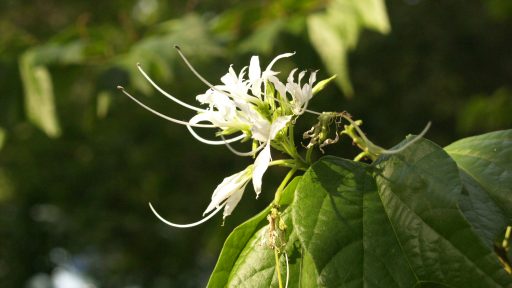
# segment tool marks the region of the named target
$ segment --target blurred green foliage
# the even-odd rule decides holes
[[[418,132],[429,119],[434,123],[427,137],[443,145],[464,136],[511,127],[512,11],[509,0],[443,1],[406,0],[380,1],[318,0],[282,1],[173,1],[151,0],[94,2],[88,1],[5,0],[0,3],[0,222],[0,287],[22,287],[31,283],[45,283],[62,268],[81,273],[102,287],[204,287],[224,240],[233,228],[269,204],[278,169],[266,175],[262,197],[256,201],[249,188],[239,207],[222,228],[220,218],[193,230],[174,230],[160,223],[145,204],[150,201],[167,217],[177,222],[190,222],[199,218],[217,184],[226,176],[238,171],[251,160],[237,158],[222,147],[207,147],[194,141],[185,129],[156,118],[138,107],[114,88],[123,85],[151,106],[174,117],[186,119],[193,115],[170,104],[153,90],[135,68],[137,61],[166,90],[190,103],[195,101],[194,96],[208,89],[181,62],[171,45],[179,44],[198,70],[215,84],[232,63],[239,69],[247,64],[251,55],[260,54],[265,64],[278,53],[297,51],[296,56],[278,63],[284,77],[293,68],[320,69],[320,80],[338,73],[339,86],[330,85],[315,98],[310,107],[316,110],[349,110],[356,118],[365,120],[365,131],[382,146],[389,147],[410,132]],[[329,149],[329,153],[350,157],[355,151],[348,144]],[[301,124],[305,130],[313,122]]]

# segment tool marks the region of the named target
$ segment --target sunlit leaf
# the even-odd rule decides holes
[[[338,75],[338,76],[335,80],[348,97],[353,95],[353,88],[348,75],[347,57],[348,49],[347,43],[343,41],[336,30],[325,15],[313,15],[308,18],[308,31],[311,41],[330,73]]]
[[[355,14],[360,16],[363,28],[366,28],[374,30],[384,34],[389,32],[391,28],[390,27],[388,16],[386,10],[386,6],[385,1],[381,0],[340,0],[336,0],[342,5],[339,7],[346,5],[354,5]]]

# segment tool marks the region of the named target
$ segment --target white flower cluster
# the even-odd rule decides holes
[[[311,72],[307,83],[301,84],[306,72],[300,72],[295,82],[296,69],[290,73],[286,83],[281,82],[277,77],[278,73],[272,70],[273,65],[280,59],[294,55],[294,53],[287,53],[277,56],[262,72],[258,56],[253,56],[248,67],[244,67],[238,75],[231,66],[227,73],[221,79],[222,85],[212,85],[199,74],[176,46],[180,55],[195,75],[210,88],[204,93],[195,97],[204,108],[193,106],[183,102],[166,92],[151,80],[138,64],[138,67],[143,76],[161,93],[178,104],[197,112],[189,121],[182,121],[162,114],[148,107],[119,87],[124,93],[144,108],[170,121],[187,126],[191,134],[201,142],[212,145],[227,145],[229,149],[239,156],[255,156],[255,161],[244,170],[226,178],[218,185],[213,194],[211,201],[203,215],[210,214],[198,222],[183,225],[170,222],[159,216],[150,204],[151,209],[159,219],[174,227],[190,227],[198,225],[206,221],[224,208],[224,218],[230,214],[239,202],[248,183],[251,179],[257,197],[261,192],[262,178],[272,161],[271,152],[271,146],[284,147],[283,151],[288,152],[284,143],[288,137],[288,130],[291,120],[304,113],[314,93],[313,85],[316,80],[316,72]],[[211,128],[219,130],[216,135],[222,139],[213,140],[203,138],[196,133],[195,128]],[[229,144],[238,141],[244,141],[252,139],[253,147],[250,152],[239,152]]]

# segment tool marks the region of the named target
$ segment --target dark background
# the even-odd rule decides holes
[[[262,196],[256,201],[250,185],[242,201],[223,226],[220,215],[200,227],[183,230],[168,227],[155,218],[146,204],[151,201],[162,215],[173,221],[184,223],[198,220],[209,202],[212,192],[222,179],[243,169],[251,160],[237,157],[224,148],[198,143],[185,128],[154,117],[114,89],[119,83],[158,110],[178,118],[186,119],[194,114],[159,96],[135,70],[135,63],[141,62],[154,79],[174,95],[193,104],[195,96],[207,89],[176,56],[171,44],[180,44],[198,70],[216,84],[232,63],[238,72],[254,54],[260,54],[263,67],[277,54],[297,50],[293,58],[279,62],[283,81],[291,68],[320,69],[320,79],[330,76],[309,40],[305,17],[322,10],[327,1],[221,1],[173,1],[151,0],[94,2],[90,1],[0,1],[0,127],[5,139],[0,149],[0,287],[57,287],[64,277],[78,277],[93,287],[200,287],[205,285],[225,239],[232,229],[262,209],[272,200],[275,187],[286,171],[273,168],[265,175]],[[391,147],[409,133],[418,133],[429,120],[433,124],[426,137],[444,146],[460,138],[512,127],[512,2],[507,0],[455,1],[395,0],[385,2],[392,30],[387,36],[367,29],[362,32],[356,49],[349,54],[349,71],[355,93],[350,99],[334,84],[315,97],[309,107],[315,110],[349,111],[355,118],[364,120],[364,131],[380,146]],[[38,57],[37,64],[47,66],[53,85],[56,115],[61,130],[56,134],[46,133],[27,115],[25,91],[20,74],[21,57],[30,52]],[[357,153],[346,138],[343,144],[326,149],[328,153],[351,158]],[[305,116],[296,131],[303,131],[315,123],[314,117]],[[266,29],[278,20],[288,23],[279,29]],[[258,32],[265,41],[250,40]],[[73,54],[74,43],[80,47],[78,55]]]

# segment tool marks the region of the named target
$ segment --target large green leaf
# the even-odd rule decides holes
[[[512,224],[512,130],[504,130],[467,138],[458,141],[444,148],[458,165],[464,188],[464,196],[460,201],[460,208],[477,233],[489,247],[502,235],[507,225]]]
[[[269,233],[267,229],[268,222],[266,218],[270,211],[269,207],[235,229],[226,240],[217,264],[209,281],[208,287],[277,287],[278,283],[275,264],[274,252],[263,243]],[[287,226],[286,233],[287,239],[286,250],[289,260],[289,287],[312,287],[311,279],[316,279],[316,273],[310,257],[303,253],[293,228],[290,215],[291,205],[295,189],[300,177],[296,177],[283,192],[280,203],[283,219]],[[281,272],[284,283],[286,276],[285,265],[285,258],[281,256]]]
[[[366,285],[374,286],[378,283],[383,287],[412,287],[415,282],[414,276],[408,267],[406,259],[400,251],[400,246],[397,239],[393,237],[393,230],[383,209],[374,180],[371,176],[369,167],[363,164],[333,157],[325,157],[310,168],[298,185],[294,203],[293,215],[295,228],[305,249],[312,257],[319,273],[318,285],[322,287],[362,287]]]
[[[318,286],[326,287],[512,287],[512,280],[499,265],[491,250],[480,241],[457,208],[462,188],[456,164],[440,147],[426,140],[422,140],[396,155],[382,157],[372,166],[341,159],[326,157],[312,166],[306,173],[297,187],[292,210],[294,228],[303,247],[310,254],[318,272]]]

